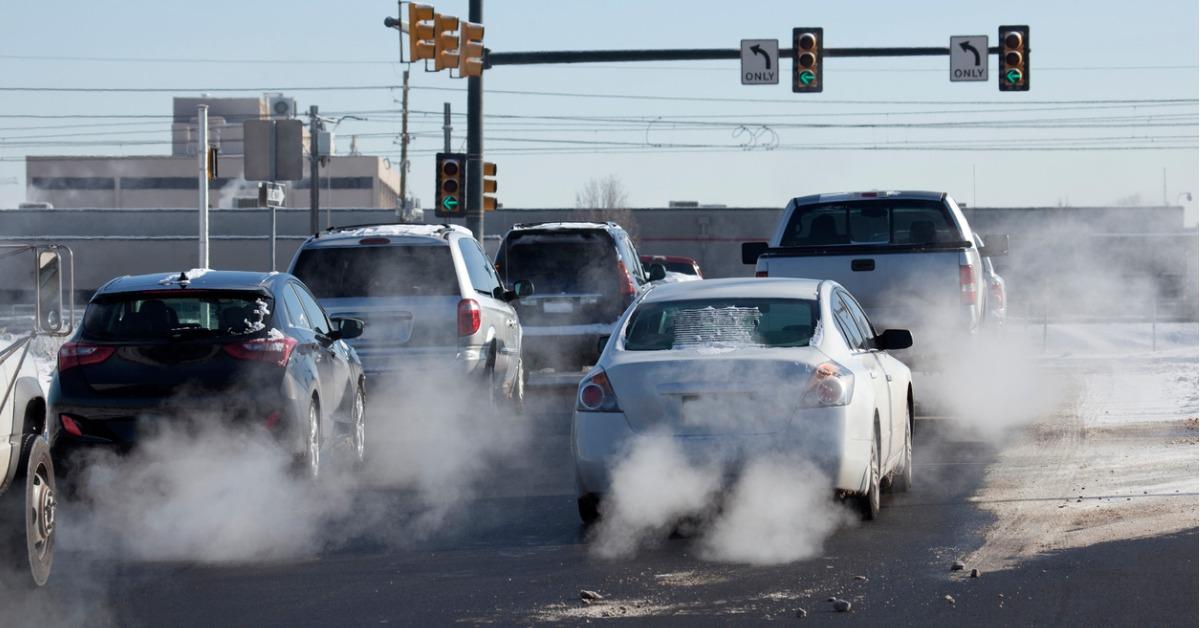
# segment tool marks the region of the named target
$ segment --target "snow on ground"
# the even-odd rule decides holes
[[[1046,338],[1039,360],[1048,375],[1078,393],[1058,411],[1048,412],[1002,448],[973,500],[996,517],[981,548],[968,558],[968,564],[986,569],[1003,568],[1040,553],[1109,541],[1161,535],[1196,527],[1200,494],[1197,419],[1200,409],[1200,335],[1195,322],[1159,324],[1152,338],[1149,323],[1033,326],[1015,331],[1037,346]]]

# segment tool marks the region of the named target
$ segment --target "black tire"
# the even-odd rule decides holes
[[[13,585],[30,587],[45,585],[52,567],[55,540],[56,484],[52,459],[45,439],[33,434],[25,436],[21,444],[19,464],[13,483],[0,498],[0,576],[14,577]],[[24,566],[14,573],[8,570],[13,566]]]
[[[577,497],[577,506],[580,519],[585,526],[590,526],[600,519],[600,499],[597,495],[591,494]]]
[[[519,360],[518,364],[516,377],[509,397],[510,405],[515,415],[523,415],[525,410],[525,397],[526,375],[523,360]]]
[[[351,432],[350,445],[350,459],[353,465],[357,467],[364,466],[366,459],[366,432],[365,427],[366,399],[364,387],[360,384],[356,387],[355,398],[351,403],[349,428]]]
[[[863,521],[870,521],[877,518],[880,510],[880,469],[879,438],[878,429],[876,429],[875,436],[871,442],[871,453],[869,467],[870,477],[867,492],[857,497],[857,505]]]
[[[913,447],[912,412],[911,407],[906,406],[904,452],[900,468],[894,473],[891,484],[892,491],[900,493],[907,492],[913,486],[913,464],[912,457]]]
[[[298,455],[297,465],[299,474],[309,480],[314,481],[320,478],[322,469],[321,450],[322,441],[321,437],[320,408],[317,398],[313,398],[310,402],[306,416],[300,417],[296,425],[299,436],[301,450]]]

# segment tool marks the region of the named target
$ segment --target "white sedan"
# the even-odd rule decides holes
[[[611,471],[638,435],[669,435],[693,459],[722,464],[732,471],[755,455],[781,451],[806,457],[829,477],[837,494],[854,497],[865,520],[879,513],[881,481],[898,491],[907,490],[912,480],[912,391],[910,370],[888,352],[912,346],[911,333],[901,329],[876,334],[857,301],[838,283],[826,280],[757,278],[712,280],[660,285],[631,305],[616,324],[598,362],[579,384],[572,428],[572,452],[575,463],[580,517],[588,524],[600,517],[600,504],[611,484]]]

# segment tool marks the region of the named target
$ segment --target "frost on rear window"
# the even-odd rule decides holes
[[[683,310],[676,313],[673,349],[709,348],[734,348],[752,346],[761,346],[756,334],[762,314],[758,308],[732,306],[719,308],[711,307]]]
[[[251,334],[259,332],[266,328],[266,322],[270,315],[269,305],[265,299],[257,299],[255,303],[254,309],[250,310],[248,318],[243,319],[245,327],[238,329],[230,329],[231,332],[237,334]]]

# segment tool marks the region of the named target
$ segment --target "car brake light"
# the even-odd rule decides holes
[[[1003,309],[1005,306],[1005,293],[1000,283],[992,283],[990,287],[992,304],[993,309]]]
[[[66,414],[60,414],[60,421],[65,431],[70,434],[79,437],[83,435],[80,425],[76,421]]]
[[[264,421],[265,425],[268,429],[274,429],[280,424],[282,416],[279,411],[273,411],[267,415]]]
[[[849,404],[853,392],[854,376],[849,370],[834,362],[826,362],[817,366],[805,392],[801,399],[803,405],[813,407],[841,406]]]
[[[618,270],[620,277],[620,293],[624,296],[631,296],[636,293],[636,289],[626,266],[621,259],[617,261]]]
[[[57,362],[59,374],[74,367],[101,363],[108,359],[115,351],[115,347],[96,345],[84,342],[76,341],[66,343],[59,349]]]
[[[768,271],[766,270],[760,270],[755,272],[755,277],[758,278],[764,278],[768,277]]]
[[[224,351],[233,358],[241,360],[256,361],[271,363],[281,367],[286,366],[292,352],[299,343],[296,339],[289,337],[283,338],[263,338],[228,344],[223,347]]]
[[[582,381],[579,388],[577,399],[577,410],[592,412],[621,412],[620,408],[610,382],[605,371],[601,369],[591,376]]]
[[[472,299],[463,299],[458,303],[457,314],[458,336],[470,336],[476,333],[480,329],[481,323],[481,308],[478,302]]]
[[[961,302],[964,304],[975,304],[977,297],[977,284],[973,264],[960,265],[960,280]]]
[[[368,237],[360,239],[359,244],[362,245],[385,245],[390,243],[390,239],[385,237]]]

